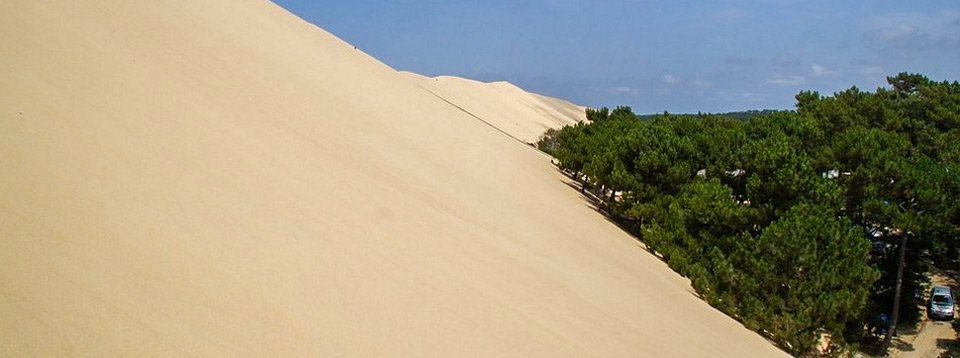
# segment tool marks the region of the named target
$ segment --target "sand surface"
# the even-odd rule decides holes
[[[901,327],[898,331],[898,335],[893,338],[890,351],[890,357],[901,358],[937,358],[951,346],[957,344],[958,335],[954,327],[954,321],[933,320],[928,315],[926,306],[923,306],[920,323],[915,327]],[[957,280],[957,271],[945,271],[935,270],[931,276],[931,284],[936,285],[950,286],[954,293],[960,291],[960,284]],[[925,301],[929,299],[930,291],[925,291]]]
[[[412,83],[410,79],[316,27],[263,0],[5,0],[0,3],[0,275],[0,356],[171,357],[769,357],[786,356],[759,336],[697,299],[685,280],[642,249],[638,243],[592,210],[550,165],[549,159]]]
[[[469,114],[485,122],[524,143],[536,143],[549,128],[558,129],[567,125],[572,125],[585,120],[585,107],[579,106],[564,100],[528,92],[508,82],[496,82],[488,83],[452,76],[427,77],[409,72],[402,72],[403,75],[411,79],[419,86],[462,109]]]

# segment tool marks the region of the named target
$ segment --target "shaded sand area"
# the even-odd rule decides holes
[[[930,319],[926,311],[928,307],[924,307],[922,311],[922,319],[917,327],[900,328],[898,336],[893,339],[891,346],[890,357],[905,358],[937,358],[951,346],[956,346],[958,337],[952,321],[935,320]],[[960,292],[960,285],[957,281],[958,273],[954,271],[941,271],[937,270],[932,273],[931,284],[951,287],[954,293]],[[930,298],[925,295],[926,300]]]
[[[400,72],[420,86],[483,121],[524,143],[536,143],[547,130],[552,128],[557,129],[567,125],[572,125],[585,120],[585,107],[575,105],[567,101],[528,92],[508,82],[494,82],[488,83],[451,76],[440,76],[432,78],[408,72]]]
[[[787,355],[695,297],[688,283],[588,206],[543,155],[464,113],[370,56],[263,0],[127,0],[67,1],[7,0],[0,2],[0,269],[0,356],[452,357],[782,357]]]

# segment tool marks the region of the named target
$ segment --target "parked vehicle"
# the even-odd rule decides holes
[[[953,320],[955,316],[955,304],[951,289],[945,286],[935,286],[932,288],[930,300],[928,306],[928,314],[931,319],[940,319]]]

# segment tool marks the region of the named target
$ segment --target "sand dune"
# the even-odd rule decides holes
[[[7,0],[0,3],[0,261],[0,356],[405,357],[774,357],[785,354],[695,297],[688,283],[587,206],[541,154],[468,115],[393,70],[320,29],[263,0],[98,0]]]
[[[530,93],[508,82],[499,82],[487,83],[451,76],[440,76],[432,78],[408,72],[401,72],[420,86],[441,98],[461,108],[470,114],[524,143],[536,143],[545,131],[552,128],[556,129],[585,120],[585,108],[560,99]]]

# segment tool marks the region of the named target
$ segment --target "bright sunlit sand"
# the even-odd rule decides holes
[[[787,355],[695,296],[688,283],[588,205],[544,156],[447,102],[453,102],[523,141],[533,141],[540,130],[576,120],[577,106],[529,94],[508,84],[480,84],[461,79],[414,80],[264,0],[157,1],[101,0],[97,2],[9,0],[0,2],[0,276],[0,356],[407,357],[775,357]]]

